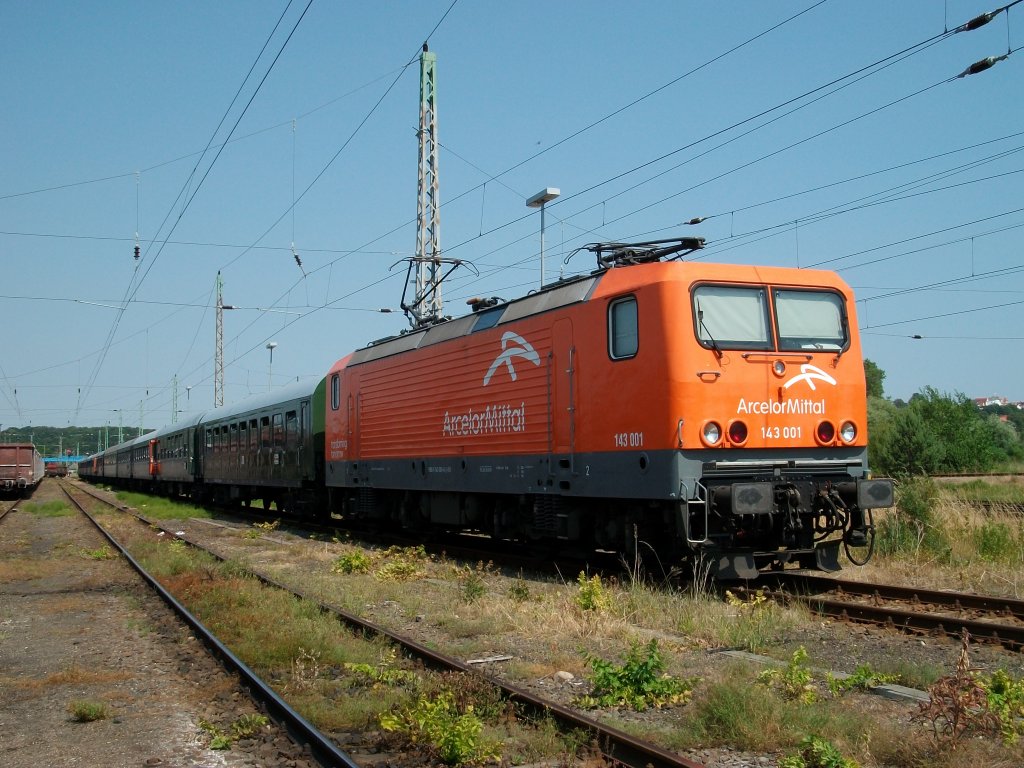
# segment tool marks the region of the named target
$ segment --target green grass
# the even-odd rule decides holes
[[[204,509],[187,502],[174,500],[150,495],[126,491],[118,491],[117,498],[125,504],[134,508],[148,518],[161,520],[199,518],[208,519],[212,517],[211,513]]]
[[[942,491],[959,500],[973,502],[1016,504],[1024,504],[1024,484],[1004,482],[993,482],[983,479],[975,479],[964,483],[950,483],[942,482],[938,484]]]
[[[100,702],[81,700],[72,701],[66,708],[74,721],[83,723],[106,719],[109,713],[106,705]]]
[[[40,517],[59,517],[71,515],[72,511],[65,501],[58,501],[38,502],[30,502],[23,507],[23,510]]]

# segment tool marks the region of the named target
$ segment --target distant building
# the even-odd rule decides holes
[[[974,401],[979,408],[990,406],[1006,406],[1010,403],[1007,398],[996,395],[993,395],[988,397],[974,398]],[[1022,404],[1016,403],[1014,405],[1019,408]]]

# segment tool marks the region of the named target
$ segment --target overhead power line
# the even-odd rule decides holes
[[[104,349],[97,361],[76,406],[76,418],[83,398],[87,399],[90,391],[106,358],[106,352],[112,342],[124,313],[132,299],[136,294],[158,258],[174,230],[205,180],[220,154],[219,150],[183,207],[153,258],[147,260],[146,269],[136,283],[135,279],[137,272],[133,273],[119,311],[113,322],[104,345]],[[212,143],[245,85],[278,29],[291,4],[290,0],[279,18],[213,133],[207,147]],[[282,54],[308,10],[313,0],[309,1],[281,46],[228,135],[229,139]],[[171,208],[183,197],[199,165],[200,157]],[[170,215],[170,210],[157,232],[161,231]],[[146,252],[147,258],[151,247]]]

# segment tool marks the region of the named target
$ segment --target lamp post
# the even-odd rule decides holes
[[[278,345],[276,341],[271,341],[266,344],[266,347],[269,351],[268,381],[268,391],[272,390],[272,371],[273,351]]]
[[[533,208],[540,207],[541,211],[540,246],[540,288],[542,289],[544,285],[545,267],[544,242],[545,220],[545,209],[546,203],[557,198],[560,194],[560,189],[556,188],[547,187],[530,198],[526,201],[526,205]]]

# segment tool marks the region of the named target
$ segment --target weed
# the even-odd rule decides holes
[[[423,544],[416,547],[390,547],[380,557],[385,561],[374,573],[375,578],[381,581],[405,582],[420,578],[423,574],[421,564],[429,559]]]
[[[757,682],[768,687],[778,690],[785,699],[809,704],[817,701],[817,695],[813,683],[813,675],[807,665],[808,654],[802,645],[792,655],[791,659],[784,669],[774,668],[766,670],[757,676]]]
[[[344,663],[344,668],[365,680],[369,681],[370,685],[374,688],[381,686],[391,686],[412,685],[418,682],[418,676],[412,671],[393,668],[397,652],[392,648],[388,648],[382,655],[377,665],[362,663],[348,662]]]
[[[779,768],[858,768],[858,763],[846,757],[829,741],[816,736],[808,736],[800,743],[800,753],[794,756],[784,757],[779,760]]]
[[[520,575],[516,580],[509,585],[508,592],[508,597],[515,602],[523,603],[529,600],[531,596],[529,587],[526,581]]]
[[[96,560],[108,560],[116,558],[117,556],[108,546],[104,545],[96,550],[81,549],[81,553],[84,558]]]
[[[236,741],[253,736],[269,723],[268,717],[258,714],[249,714],[241,716],[233,722],[227,731],[204,719],[200,720],[198,724],[201,729],[209,734],[211,738],[209,748],[213,750],[230,750],[232,745]]]
[[[998,714],[991,711],[986,690],[971,673],[969,657],[969,639],[965,630],[962,640],[962,646],[955,674],[941,678],[928,688],[929,701],[921,704],[915,720],[931,723],[935,743],[948,745],[950,749],[955,749],[963,737],[969,733],[993,734],[1001,731],[1001,724]]]
[[[488,590],[484,576],[493,566],[492,562],[485,565],[480,561],[475,568],[467,567],[456,568],[456,574],[461,586],[462,597],[468,603],[472,603],[484,596]]]
[[[776,603],[768,599],[763,590],[757,590],[746,600],[739,598],[730,591],[725,591],[726,603],[737,610],[737,619],[726,626],[726,639],[729,646],[743,648],[751,652],[759,652],[776,642],[781,633],[782,621],[785,615]]]
[[[300,647],[298,655],[292,662],[292,682],[295,688],[306,689],[313,687],[318,677],[320,669],[319,662],[322,652],[307,650]]]
[[[976,677],[978,684],[984,689],[990,710],[999,718],[1001,735],[1005,743],[1012,744],[1017,742],[1021,733],[1024,733],[1024,680],[1013,678],[1005,669],[998,669],[990,675],[980,675]]]
[[[850,690],[867,691],[877,686],[896,682],[900,679],[898,674],[885,674],[874,671],[868,663],[858,667],[853,674],[841,679],[834,677],[830,672],[826,678],[826,683],[830,693],[834,696],[839,696]]]
[[[692,691],[694,681],[676,679],[664,673],[664,663],[657,647],[657,641],[653,639],[643,650],[637,642],[632,645],[624,664],[620,666],[587,654],[583,656],[593,669],[591,694],[580,698],[577,703],[587,709],[602,707],[625,706],[637,711],[688,702]]]
[[[610,607],[610,598],[600,576],[596,574],[588,579],[582,570],[577,577],[578,589],[573,601],[581,609],[585,611],[603,612]]]
[[[443,691],[432,697],[421,695],[413,706],[404,708],[397,712],[385,713],[378,717],[382,728],[389,731],[404,733],[413,743],[423,743],[433,750],[446,765],[458,765],[500,758],[501,744],[484,742],[479,738],[484,725],[469,704],[462,713],[456,705],[454,694],[450,691]]]
[[[251,539],[257,539],[266,533],[274,532],[280,526],[280,520],[257,522],[252,524],[252,528],[246,530],[245,537]]]
[[[247,738],[255,735],[262,729],[268,725],[269,721],[266,716],[259,714],[247,714],[239,717],[231,726],[232,734],[236,740]]]
[[[372,560],[366,553],[359,550],[354,551],[341,555],[336,559],[331,567],[331,571],[335,573],[351,574],[360,573],[368,573],[372,564]]]
[[[68,705],[68,711],[76,722],[91,722],[108,718],[108,713],[107,706],[100,702],[81,700],[75,700]]]

